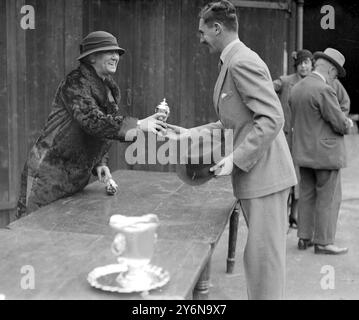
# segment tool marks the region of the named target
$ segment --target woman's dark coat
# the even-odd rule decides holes
[[[68,74],[57,90],[50,115],[40,136],[31,150],[27,159],[22,176],[20,196],[18,207],[18,217],[31,212],[42,206],[52,202],[60,198],[71,195],[83,189],[87,184],[94,169],[99,165],[107,165],[107,154],[112,140],[125,140],[125,136],[128,131],[136,128],[137,119],[125,116],[119,107],[120,93],[118,86],[110,77],[103,80],[98,76],[93,67],[85,64],[81,64],[77,69]],[[109,91],[114,99],[110,99]]]

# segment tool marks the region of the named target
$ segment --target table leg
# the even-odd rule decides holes
[[[239,211],[240,210],[237,206],[233,211],[230,218],[229,229],[228,253],[227,260],[227,273],[231,274],[232,273],[233,273],[235,262],[235,257],[237,238],[238,229]]]
[[[193,294],[193,299],[196,300],[207,300],[209,295],[210,275],[211,262],[211,258],[209,258],[209,259],[201,274],[201,275],[194,289]]]

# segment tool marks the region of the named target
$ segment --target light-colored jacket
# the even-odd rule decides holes
[[[278,98],[274,91],[271,77],[267,66],[256,53],[240,42],[233,47],[226,56],[214,89],[214,108],[219,118],[218,122],[205,125],[199,128],[224,128],[233,130],[234,158],[234,168],[232,174],[232,180],[235,198],[244,199],[262,197],[289,188],[297,183],[294,167],[287,143],[282,129],[284,121],[283,111]]]

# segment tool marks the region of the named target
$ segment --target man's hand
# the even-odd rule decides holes
[[[105,183],[110,179],[112,179],[112,176],[108,167],[104,165],[96,167],[96,169],[97,175],[100,182]]]
[[[353,119],[347,118],[348,119],[349,127],[350,128],[352,128],[354,125],[353,121],[351,120]]]
[[[215,173],[213,174],[216,176],[224,176],[229,175],[232,173],[233,167],[233,156],[231,153],[230,155],[224,158],[219,162],[217,164],[210,168],[210,171]]]
[[[171,140],[180,140],[186,138],[188,138],[190,135],[190,130],[182,127],[170,124],[167,124],[167,131],[165,137],[170,139]]]
[[[139,120],[138,129],[139,129],[145,132],[151,132],[157,135],[160,131],[165,136],[167,125],[166,123],[158,119],[164,115],[157,113],[141,120]]]
[[[186,128],[174,125],[168,123],[167,126],[167,127],[175,132],[175,133],[180,134],[184,133],[189,131],[189,129],[186,129]]]

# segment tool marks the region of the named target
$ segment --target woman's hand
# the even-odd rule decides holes
[[[110,179],[112,179],[112,174],[111,176],[110,170],[107,166],[103,165],[101,166],[96,167],[96,170],[99,181],[103,183],[108,183],[106,182]]]
[[[163,116],[163,114],[157,113],[156,113],[144,119],[140,120],[139,119],[138,128],[139,129],[145,132],[151,132],[157,135],[160,131],[163,135],[165,135],[167,126],[167,124],[159,119]]]

